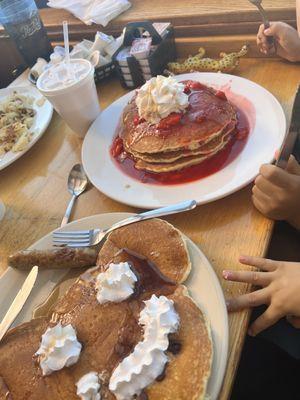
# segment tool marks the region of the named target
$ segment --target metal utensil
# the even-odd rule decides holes
[[[267,15],[266,12],[262,6],[262,0],[249,0],[250,3],[256,6],[259,12],[262,17],[263,22],[265,29],[268,29],[270,27],[270,23]],[[273,50],[276,54],[276,44],[275,40],[273,36],[267,36],[267,40],[269,45],[273,47]]]
[[[4,317],[0,325],[0,342],[3,337],[15,319],[22,309],[32,290],[34,286],[38,273],[38,267],[34,266],[31,270],[15,298]]]
[[[293,106],[291,121],[288,133],[282,145],[279,156],[275,164],[279,167],[285,169],[289,158],[294,148],[298,135],[300,138],[300,86],[299,86],[296,93],[294,101]]]
[[[81,164],[75,164],[70,172],[68,179],[68,191],[71,193],[72,197],[69,203],[62,221],[61,226],[63,226],[67,224],[75,201],[78,196],[84,192],[86,188],[88,183],[88,179]]]
[[[114,230],[126,225],[145,220],[160,217],[177,213],[190,210],[196,207],[197,204],[195,200],[189,200],[169,206],[156,209],[132,216],[113,225],[107,229],[95,229],[79,231],[61,232],[62,231],[53,232],[52,238],[55,245],[66,245],[70,247],[86,247],[96,245],[104,242],[108,234]]]

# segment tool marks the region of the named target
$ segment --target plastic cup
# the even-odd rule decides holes
[[[72,59],[70,63],[72,67],[80,65],[84,68],[85,72],[79,77],[74,75],[73,70],[68,71],[65,81],[61,81],[57,83],[55,79],[57,70],[61,66],[66,69],[66,62],[56,64],[45,71],[41,74],[37,82],[37,87],[41,94],[49,100],[55,109],[72,130],[82,137],[84,137],[91,123],[96,119],[100,112],[100,108],[94,78],[94,67],[89,61],[81,59]],[[51,88],[51,79],[54,83]]]

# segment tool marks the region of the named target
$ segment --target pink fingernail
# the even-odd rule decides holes
[[[230,279],[231,275],[232,276],[231,272],[227,270],[223,270],[222,275],[223,273],[223,278],[227,280]]]
[[[266,34],[270,34],[271,32],[269,28],[265,29],[267,30],[264,30],[265,35]]]

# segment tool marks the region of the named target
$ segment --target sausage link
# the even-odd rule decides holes
[[[73,248],[63,247],[58,249],[40,250],[25,250],[17,252],[8,258],[8,265],[17,269],[28,270],[37,265],[41,269],[63,269],[89,267],[96,265],[97,258],[99,249],[95,248]]]

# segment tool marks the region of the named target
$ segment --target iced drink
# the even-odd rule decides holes
[[[55,109],[70,127],[83,138],[89,127],[99,114],[100,110],[96,88],[94,80],[94,67],[89,61],[81,59],[74,59],[68,64],[64,61],[54,65],[42,73],[37,82],[37,88],[52,104]]]

